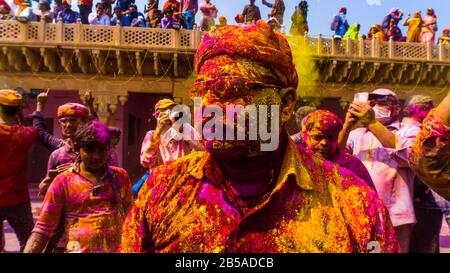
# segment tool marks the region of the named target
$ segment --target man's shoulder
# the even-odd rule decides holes
[[[207,153],[202,151],[194,152],[186,156],[180,158],[176,161],[164,164],[152,169],[149,177],[141,190],[139,195],[149,195],[152,191],[152,200],[157,200],[162,196],[166,196],[166,193],[170,192],[175,193],[182,189],[193,188],[184,186],[189,181],[191,177],[195,179],[200,180],[203,173],[203,168],[205,165],[205,160]]]
[[[124,169],[120,167],[116,166],[109,166],[109,167],[113,174],[119,175],[120,176],[124,176],[128,175],[127,171]]]

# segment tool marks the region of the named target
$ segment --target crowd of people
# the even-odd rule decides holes
[[[224,16],[218,17],[219,9],[209,0],[205,0],[199,5],[198,0],[167,0],[159,10],[159,0],[148,0],[147,6],[140,12],[134,0],[102,0],[95,5],[95,9],[93,12],[93,0],[78,0],[79,12],[73,11],[70,0],[57,0],[51,5],[51,0],[40,0],[37,12],[33,12],[30,0],[17,0],[17,6],[14,12],[5,0],[0,0],[0,20],[15,19],[22,21],[39,21],[43,16],[47,22],[56,22],[60,19],[67,24],[76,23],[79,18],[82,24],[99,25],[115,25],[120,22],[120,26],[146,27],[172,29],[193,29],[196,25],[196,15],[200,10],[201,16],[198,27],[203,31],[208,31],[215,27],[227,26],[229,20]],[[356,40],[362,39],[371,39],[375,37],[380,41],[389,41],[392,37],[393,41],[424,43],[435,44],[436,34],[438,30],[437,19],[434,9],[428,8],[423,18],[420,11],[414,13],[412,17],[408,14],[402,25],[409,28],[405,37],[401,31],[399,24],[403,17],[403,12],[397,8],[392,8],[382,21],[373,25],[367,34],[360,34],[360,24],[356,23],[349,25],[347,18],[347,8],[342,7],[332,20],[331,27],[335,38]],[[290,35],[305,35],[309,30],[307,18],[308,14],[308,4],[306,0],[302,0],[296,7],[291,19]],[[284,25],[284,15],[286,7],[283,0],[276,0],[272,3],[262,0],[262,4],[271,8],[267,21],[274,28],[281,30]],[[260,8],[256,5],[255,0],[250,0],[241,13],[237,14],[235,18],[236,24],[252,24],[262,18]],[[438,43],[448,44],[450,40],[449,28],[443,28],[441,36],[438,37]],[[218,23],[216,26],[216,18],[218,18]]]
[[[268,23],[261,20],[253,22],[259,13],[252,0],[239,18],[241,24],[217,28],[204,37],[198,48],[195,61],[196,80],[189,88],[190,96],[202,98],[202,107],[279,106],[279,123],[275,129],[279,143],[275,151],[263,151],[260,147],[266,140],[261,136],[240,140],[200,138],[206,132],[199,132],[188,123],[183,124],[181,132],[190,138],[180,138],[180,131],[173,126],[180,117],[174,109],[178,105],[170,99],[159,100],[154,107],[153,115],[157,122],[156,128],[147,133],[142,144],[140,163],[148,172],[133,186],[125,169],[119,168],[114,148],[120,140],[120,130],[98,122],[91,94],[86,94],[86,105],[69,102],[58,107],[57,112],[62,138],[55,137],[45,128],[43,111],[49,92],[38,94],[32,126],[28,126],[22,113],[23,97],[15,90],[0,90],[0,224],[6,219],[16,232],[22,252],[372,252],[438,252],[440,227],[445,213],[449,219],[450,182],[449,171],[450,152],[450,92],[436,108],[430,96],[414,95],[402,109],[398,96],[393,90],[378,88],[370,93],[358,93],[348,108],[344,122],[332,111],[310,107],[296,110],[298,75],[288,41]],[[39,185],[39,194],[45,196],[37,223],[33,223],[26,173],[28,151],[38,138],[51,152],[46,175]],[[108,21],[107,9],[99,4],[95,16],[88,16],[87,21]],[[300,131],[292,136],[288,135],[285,126],[294,114]],[[270,14],[276,18],[285,5],[262,1],[276,10]],[[167,9],[178,10],[177,1],[167,1]],[[296,11],[300,15],[308,8],[303,0]],[[305,20],[300,20],[297,31],[305,31]],[[226,127],[230,122],[228,118],[218,122]]]
[[[350,25],[346,17],[347,15],[347,8],[343,7],[339,10],[338,14],[333,17],[330,29],[334,32],[334,37],[338,39],[345,39],[358,40],[362,38],[372,40],[375,36],[378,41],[387,41],[391,40],[398,42],[427,43],[434,44],[436,40],[436,32],[438,31],[437,18],[435,11],[431,8],[428,8],[424,17],[422,17],[421,11],[415,12],[412,17],[409,13],[402,24],[408,28],[406,37],[404,36],[399,26],[399,24],[403,17],[403,12],[397,8],[392,8],[389,12],[383,19],[381,24],[379,23],[374,24],[370,29],[368,35],[360,34],[360,24],[356,23]],[[438,44],[449,44],[450,38],[448,28],[444,28],[441,36],[438,37]]]

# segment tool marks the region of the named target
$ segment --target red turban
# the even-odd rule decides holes
[[[66,116],[74,116],[83,119],[87,119],[89,116],[89,111],[87,107],[83,105],[76,103],[67,103],[58,107],[57,114],[58,118],[60,118]]]
[[[239,94],[239,87],[255,84],[266,84],[275,85],[284,88],[291,87],[296,89],[298,84],[298,76],[293,61],[292,53],[288,42],[282,34],[273,30],[266,22],[260,20],[255,25],[237,26],[228,26],[219,28],[212,32],[205,35],[197,50],[195,67],[198,75],[196,82],[191,88],[191,93],[199,95],[209,89],[221,90],[225,93],[227,89],[232,89]]]
[[[309,114],[306,119],[304,126],[305,130],[308,132],[315,130],[317,130],[328,135],[340,134],[339,133],[342,129],[343,125],[342,120],[335,114],[327,110],[318,110]]]

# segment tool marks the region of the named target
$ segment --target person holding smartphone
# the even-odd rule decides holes
[[[388,209],[402,252],[409,252],[410,240],[413,226],[416,222],[413,201],[413,183],[414,175],[408,163],[411,147],[416,136],[420,131],[419,127],[402,126],[399,119],[400,115],[400,107],[397,96],[393,91],[386,89],[378,89],[368,94],[368,103],[356,99],[349,107],[344,125],[339,138],[340,147],[361,160],[369,172],[379,195]],[[358,121],[362,128],[352,130]]]
[[[136,197],[147,176],[151,169],[166,163],[174,161],[189,154],[192,150],[199,151],[205,150],[200,140],[200,137],[193,127],[187,123],[182,126],[183,130],[189,130],[188,134],[191,136],[189,140],[177,140],[176,133],[172,127],[172,126],[176,121],[176,113],[172,113],[171,111],[177,104],[173,101],[169,99],[162,99],[155,104],[155,111],[153,115],[157,121],[156,129],[147,132],[142,144],[140,159],[142,167],[150,169],[149,171],[133,188],[133,193]]]

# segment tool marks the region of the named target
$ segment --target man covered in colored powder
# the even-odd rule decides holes
[[[338,116],[331,112],[326,110],[317,110],[306,117],[305,123],[303,126],[303,137],[308,151],[314,152],[317,156],[334,163],[352,172],[364,181],[375,190],[375,187],[369,173],[364,165],[360,160],[344,151],[339,150],[338,136],[343,127],[342,121]]]
[[[450,201],[450,109],[450,91],[444,100],[434,109],[430,113],[424,121],[421,129],[413,145],[410,158],[410,162],[417,176],[432,189],[441,196]]]
[[[28,152],[38,136],[36,128],[24,126],[18,123],[17,118],[21,114],[22,96],[17,92],[13,90],[0,90],[0,240],[3,240],[3,221],[7,220],[15,232],[19,241],[21,252],[25,246],[26,241],[31,233],[33,226],[33,220],[27,182],[27,161]],[[3,249],[3,242],[0,242],[0,253]]]
[[[78,155],[73,146],[73,138],[79,126],[87,122],[89,117],[89,111],[86,106],[76,103],[67,103],[58,107],[57,115],[61,129],[62,139],[55,137],[45,130],[42,119],[43,119],[42,110],[39,105],[39,101],[43,102],[43,99],[38,97],[38,111],[34,112],[33,124],[38,130],[41,141],[49,147],[55,149],[50,155],[47,166],[47,176],[42,181],[39,186],[39,194],[44,195],[54,177],[71,167]]]
[[[386,89],[378,89],[369,94],[369,102],[356,101],[351,104],[347,113],[345,124],[340,136],[340,146],[342,150],[346,148],[349,152],[363,162],[370,174],[378,193],[389,211],[390,217],[403,252],[408,252],[413,224],[416,223],[413,202],[413,183],[414,175],[408,163],[408,158],[412,144],[419,131],[418,127],[402,126],[399,119],[400,113],[400,106],[396,95],[393,91]],[[358,120],[364,127],[352,130]]]
[[[224,110],[226,106],[255,106],[259,109],[269,106],[279,110],[270,112],[279,121],[273,129],[279,138],[279,146],[273,151],[262,151],[261,145],[265,143],[260,137],[255,140],[225,140],[207,138],[204,142],[207,151],[193,153],[176,161],[154,169],[141,191],[123,226],[122,252],[367,252],[375,249],[384,252],[397,252],[399,248],[387,211],[375,192],[360,179],[348,171],[333,164],[311,156],[291,141],[284,128],[285,123],[291,118],[296,102],[297,74],[288,42],[280,33],[274,32],[268,24],[260,20],[255,25],[223,27],[205,35],[197,50],[196,61],[197,80],[190,88],[191,96],[202,98],[202,107],[212,106]],[[233,126],[230,121],[220,121],[220,125]],[[202,122],[206,124],[210,120],[205,117]]]
[[[80,127],[74,138],[75,146],[81,157],[72,168],[56,177],[45,197],[42,207],[42,211],[25,248],[24,252],[40,253],[44,251],[48,242],[56,239],[57,243],[53,252],[115,252],[121,244],[121,227],[124,219],[132,204],[131,186],[129,178],[125,170],[118,167],[112,167],[107,164],[111,139],[108,128],[96,120],[91,122]],[[60,235],[56,232],[59,228],[63,231]]]

